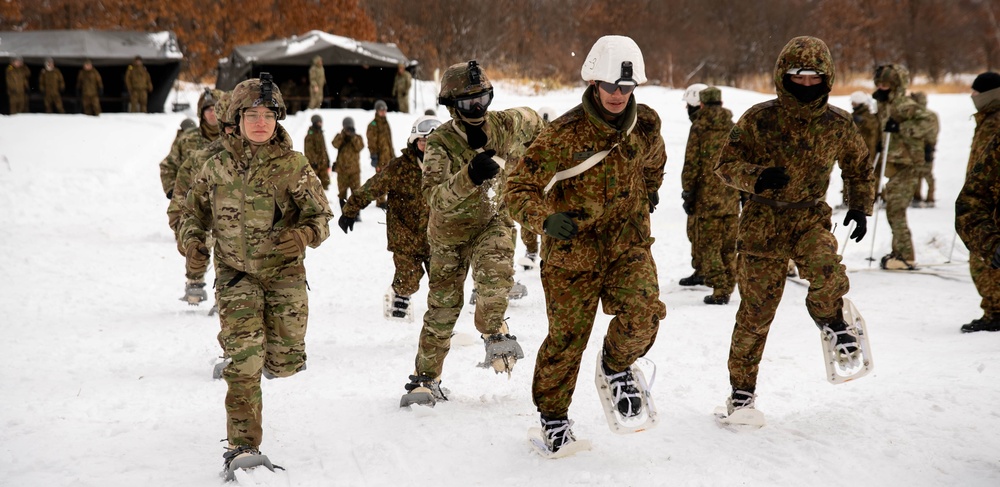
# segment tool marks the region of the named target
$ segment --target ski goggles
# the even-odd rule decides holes
[[[602,81],[598,81],[597,83],[600,89],[605,92],[609,94],[614,94],[616,90],[620,90],[623,95],[629,95],[636,88],[636,84],[621,84],[613,83]]]
[[[492,98],[492,93],[487,91],[482,93],[458,99],[455,100],[455,107],[460,110],[465,111],[471,111],[477,104],[482,108],[488,107]]]
[[[425,137],[431,133],[434,129],[441,125],[441,122],[435,119],[430,119],[419,122],[412,130],[411,133],[421,138]]]

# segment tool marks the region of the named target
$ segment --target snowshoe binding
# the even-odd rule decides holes
[[[822,345],[828,381],[837,384],[860,378],[868,374],[873,369],[873,364],[865,321],[858,310],[849,299],[843,298],[844,303],[842,311],[843,319],[836,319],[829,323],[816,323],[821,331]]]
[[[272,472],[277,469],[285,470],[281,467],[273,464],[266,455],[261,454],[257,448],[251,446],[243,445],[237,446],[229,445],[224,454],[224,466],[223,471],[219,474],[227,481],[236,481],[240,471],[249,471],[261,466],[265,467]]]
[[[533,449],[541,456],[548,459],[556,459],[570,456],[582,451],[591,450],[591,442],[587,440],[577,440],[571,429],[574,423],[566,418],[555,419],[541,416],[541,427],[530,428],[528,434]]]
[[[384,296],[384,305],[383,310],[385,319],[396,321],[413,322],[413,317],[410,305],[410,297],[397,294],[390,288]]]
[[[433,379],[426,375],[415,374],[409,376],[410,382],[404,386],[407,393],[402,396],[400,402],[400,408],[405,408],[415,404],[431,407],[434,407],[438,401],[447,401],[447,389],[442,388],[440,379]]]
[[[734,389],[730,397],[726,399],[726,406],[716,408],[715,412],[716,420],[720,425],[737,429],[757,429],[763,427],[766,423],[763,413],[755,409],[755,400],[756,396],[753,391],[738,390]]]
[[[882,257],[880,264],[880,268],[884,270],[915,270],[917,269],[915,261],[909,261],[891,253]]]
[[[610,429],[614,432],[620,434],[636,433],[650,429],[658,424],[658,414],[652,399],[650,392],[652,382],[655,378],[655,363],[645,358],[640,358],[625,370],[620,372],[611,371],[604,363],[604,355],[603,350],[599,357],[595,375],[595,383]],[[641,368],[637,364],[641,362],[652,369],[651,381],[647,383]]]
[[[190,279],[186,281],[185,290],[185,295],[180,300],[184,301],[193,306],[198,305],[202,302],[207,300],[207,292],[205,288],[206,283],[202,280],[192,280]]]
[[[537,253],[526,253],[522,258],[518,259],[517,264],[522,266],[525,271],[531,270],[537,267],[536,261],[538,257]]]
[[[477,366],[484,368],[492,368],[497,374],[504,372],[510,375],[517,360],[525,358],[523,352],[517,341],[515,336],[509,334],[505,323],[499,332],[489,335],[482,335],[485,348],[485,360]]]

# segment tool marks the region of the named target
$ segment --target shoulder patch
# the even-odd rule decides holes
[[[730,130],[729,139],[733,141],[739,140],[743,132],[743,131],[739,126],[735,126]]]

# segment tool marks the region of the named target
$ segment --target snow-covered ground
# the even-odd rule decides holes
[[[937,153],[938,208],[908,211],[919,262],[959,264],[934,268],[948,278],[867,270],[873,232],[876,258],[889,252],[890,233],[883,214],[862,243],[848,245],[843,262],[853,271],[850,297],[866,316],[877,366],[870,377],[836,387],[825,381],[818,332],[804,309],[805,287],[788,284],[761,366],[757,405],[770,422],[761,430],[741,434],[717,427],[711,413],[729,394],[726,360],[738,297],[726,307],[701,304],[708,288],[681,288],[676,281],[691,273],[678,179],[689,125],[679,91],[641,86],[636,97],[660,112],[669,160],[659,208],[653,215],[656,255],[667,314],[649,357],[660,367],[653,393],[663,419],[659,428],[625,437],[608,430],[592,381],[595,358],[609,317],[599,315],[570,413],[578,436],[594,441],[594,450],[554,462],[531,453],[525,431],[538,422],[529,394],[534,355],[547,327],[538,272],[517,272],[531,294],[509,306],[509,325],[528,355],[509,378],[474,367],[484,356],[468,309],[462,313],[443,379],[451,400],[432,409],[399,410],[398,401],[412,367],[420,325],[384,321],[381,299],[393,276],[382,211],[370,205],[352,234],[344,235],[331,221],[332,236],[306,259],[310,286],[309,369],[295,377],[264,383],[264,453],[288,469],[284,477],[257,476],[261,482],[301,486],[498,485],[751,485],[1000,486],[1000,333],[959,334],[959,325],[980,316],[978,296],[967,274],[968,252],[960,241],[952,254],[954,201],[962,182],[974,125],[971,99],[964,95],[930,95],[930,107],[938,112],[943,126]],[[0,348],[6,364],[0,382],[0,486],[218,486],[223,448],[225,383],[210,378],[218,354],[218,319],[205,316],[210,303],[191,308],[177,300],[183,294],[183,263],[167,225],[158,169],[184,113],[0,117]],[[562,113],[579,102],[580,89],[530,96],[500,82],[493,108],[550,106]],[[373,116],[362,110],[321,110],[298,113],[284,122],[300,151],[311,114],[322,114],[330,141],[346,115],[363,127]],[[389,113],[397,150],[403,146],[411,123],[434,97],[430,86],[413,115]],[[737,115],[769,95],[723,88],[724,101]],[[418,314],[426,309],[426,279],[414,300]],[[835,172],[829,199],[839,201],[839,174]],[[847,97],[834,97],[833,103],[849,109]]]

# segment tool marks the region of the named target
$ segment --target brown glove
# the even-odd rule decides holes
[[[293,228],[284,230],[278,237],[277,242],[276,249],[287,257],[293,258],[303,254],[307,245],[314,239],[314,231],[309,227],[301,227],[299,228]]]
[[[189,274],[204,274],[207,269],[210,253],[209,249],[202,242],[194,241],[187,245],[185,254],[186,258],[186,269]]]

